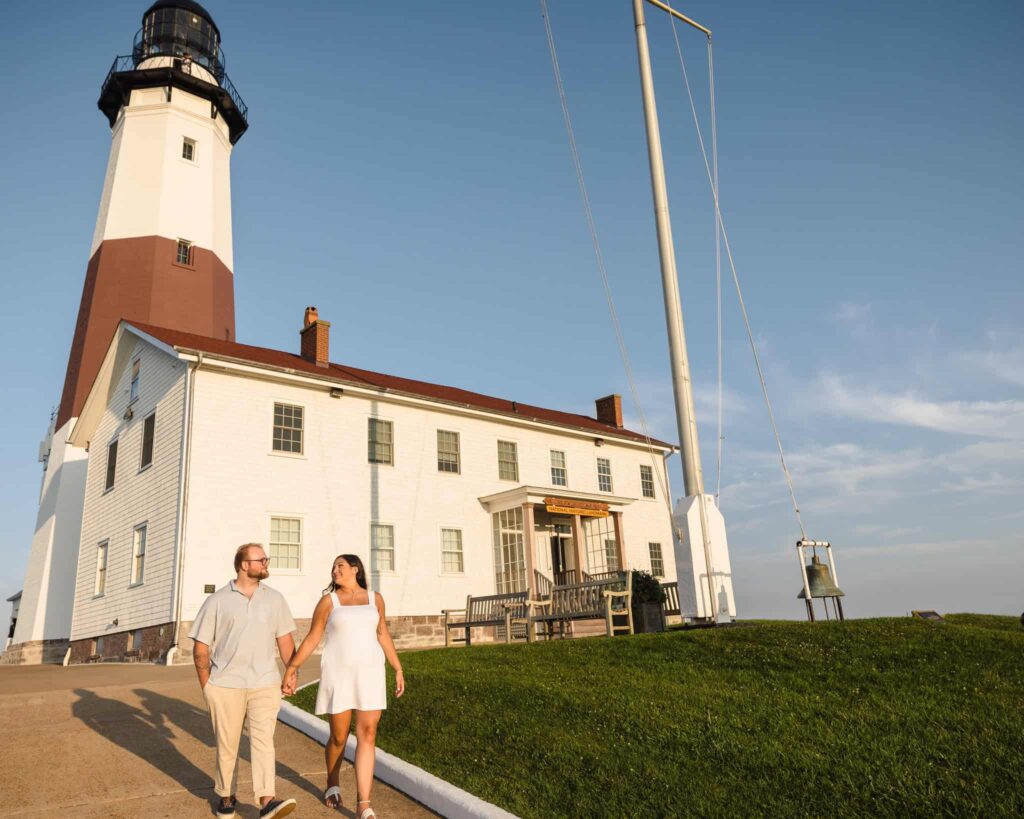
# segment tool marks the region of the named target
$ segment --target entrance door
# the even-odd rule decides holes
[[[551,546],[551,560],[554,582],[560,584],[575,582],[572,577],[573,573],[569,568],[570,557],[573,553],[573,542],[571,534],[571,525],[564,523],[556,523],[552,525]]]

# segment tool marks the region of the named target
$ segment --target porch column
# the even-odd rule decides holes
[[[616,540],[617,555],[619,564],[619,570],[623,571],[627,569],[625,558],[624,540],[623,536],[622,515],[622,511],[612,511],[613,522]]]
[[[536,580],[534,570],[535,561],[534,548],[534,508],[532,503],[523,503],[524,546],[528,592],[528,599],[536,600]]]
[[[585,550],[580,516],[576,513],[572,518],[571,528],[574,547],[574,554],[576,577],[576,582],[583,582],[583,573],[586,569],[585,556]]]

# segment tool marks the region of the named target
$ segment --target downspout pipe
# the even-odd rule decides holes
[[[175,608],[173,623],[174,632],[173,641],[167,652],[165,663],[169,666],[173,664],[179,645],[183,591],[183,578],[185,559],[185,529],[187,521],[187,503],[189,484],[192,429],[196,375],[203,363],[203,353],[199,350],[195,365],[190,365],[185,382],[185,398],[183,402],[183,428],[179,483],[176,548],[177,566],[173,596]]]

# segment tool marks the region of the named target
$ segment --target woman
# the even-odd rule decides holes
[[[317,646],[326,630],[326,640],[321,658],[321,675],[315,709],[316,714],[329,714],[331,736],[325,748],[327,783],[324,800],[328,807],[339,808],[341,803],[339,783],[340,769],[349,732],[351,716],[355,710],[357,744],[355,758],[357,792],[359,819],[377,817],[369,804],[374,768],[376,731],[382,710],[386,708],[385,657],[395,671],[397,680],[395,696],[402,697],[405,687],[403,671],[386,624],[384,601],[378,593],[368,591],[364,567],[358,555],[342,554],[334,560],[331,581],[313,613],[310,630],[288,664],[282,683],[282,693],[293,694],[297,685],[297,671]]]

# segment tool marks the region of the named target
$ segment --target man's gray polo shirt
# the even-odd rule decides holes
[[[284,595],[260,582],[250,598],[238,589],[233,579],[206,600],[197,615],[189,632],[189,638],[211,646],[211,674],[208,683],[227,688],[257,688],[280,684],[281,676],[276,660],[277,652],[276,639],[297,629]]]

